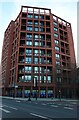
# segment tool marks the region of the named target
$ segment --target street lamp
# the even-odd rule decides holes
[[[58,90],[60,102],[61,100],[61,79],[63,78],[60,78],[59,81],[59,90]]]
[[[61,90],[59,90],[59,96],[61,102]]]

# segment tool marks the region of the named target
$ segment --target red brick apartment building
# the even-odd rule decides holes
[[[74,97],[75,93],[78,89],[77,90],[77,85],[74,86],[71,75],[71,68],[74,68],[76,65],[75,55],[74,50],[74,46],[72,34],[71,25],[70,23],[55,15],[51,13],[51,9],[35,7],[26,6],[22,6],[19,14],[15,21],[11,21],[5,32],[2,53],[2,77],[3,95],[7,95],[12,96],[14,95],[18,97],[28,97],[29,93],[31,93],[32,97],[35,97],[36,91],[37,89],[37,93],[38,97],[61,97],[70,98]],[[37,85],[35,86],[33,81],[37,81]]]

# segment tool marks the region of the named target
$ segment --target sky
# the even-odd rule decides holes
[[[19,13],[21,9],[21,5],[27,6],[40,7],[47,8],[51,9],[51,12],[56,15],[71,23],[73,36],[74,41],[74,45],[76,58],[77,58],[77,1],[79,0],[0,0],[0,59],[1,57],[2,51],[2,47],[3,43],[4,33],[11,20],[15,20]],[[0,61],[1,63],[1,58]]]

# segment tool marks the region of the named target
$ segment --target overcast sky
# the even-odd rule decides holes
[[[15,19],[19,13],[21,9],[21,5],[27,6],[40,7],[46,8],[44,7],[51,9],[52,13],[62,18],[71,23],[72,27],[73,38],[74,40],[74,45],[76,57],[77,57],[77,1],[79,0],[0,0],[0,59],[1,57],[2,52],[2,47],[4,35],[4,33],[7,27],[11,20],[15,20]],[[1,62],[1,58],[0,60]]]

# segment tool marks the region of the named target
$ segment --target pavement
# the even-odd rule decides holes
[[[68,99],[60,98],[62,99],[56,98],[37,98],[37,101],[51,101],[49,102],[54,101],[66,101],[75,102],[79,102],[79,100],[75,99]],[[29,98],[16,97],[15,98],[13,97],[4,96],[0,96],[0,98],[3,97],[1,98],[11,99],[22,100],[26,101],[30,101],[31,100],[32,101],[36,101],[36,98],[30,98],[30,100],[29,99]]]

